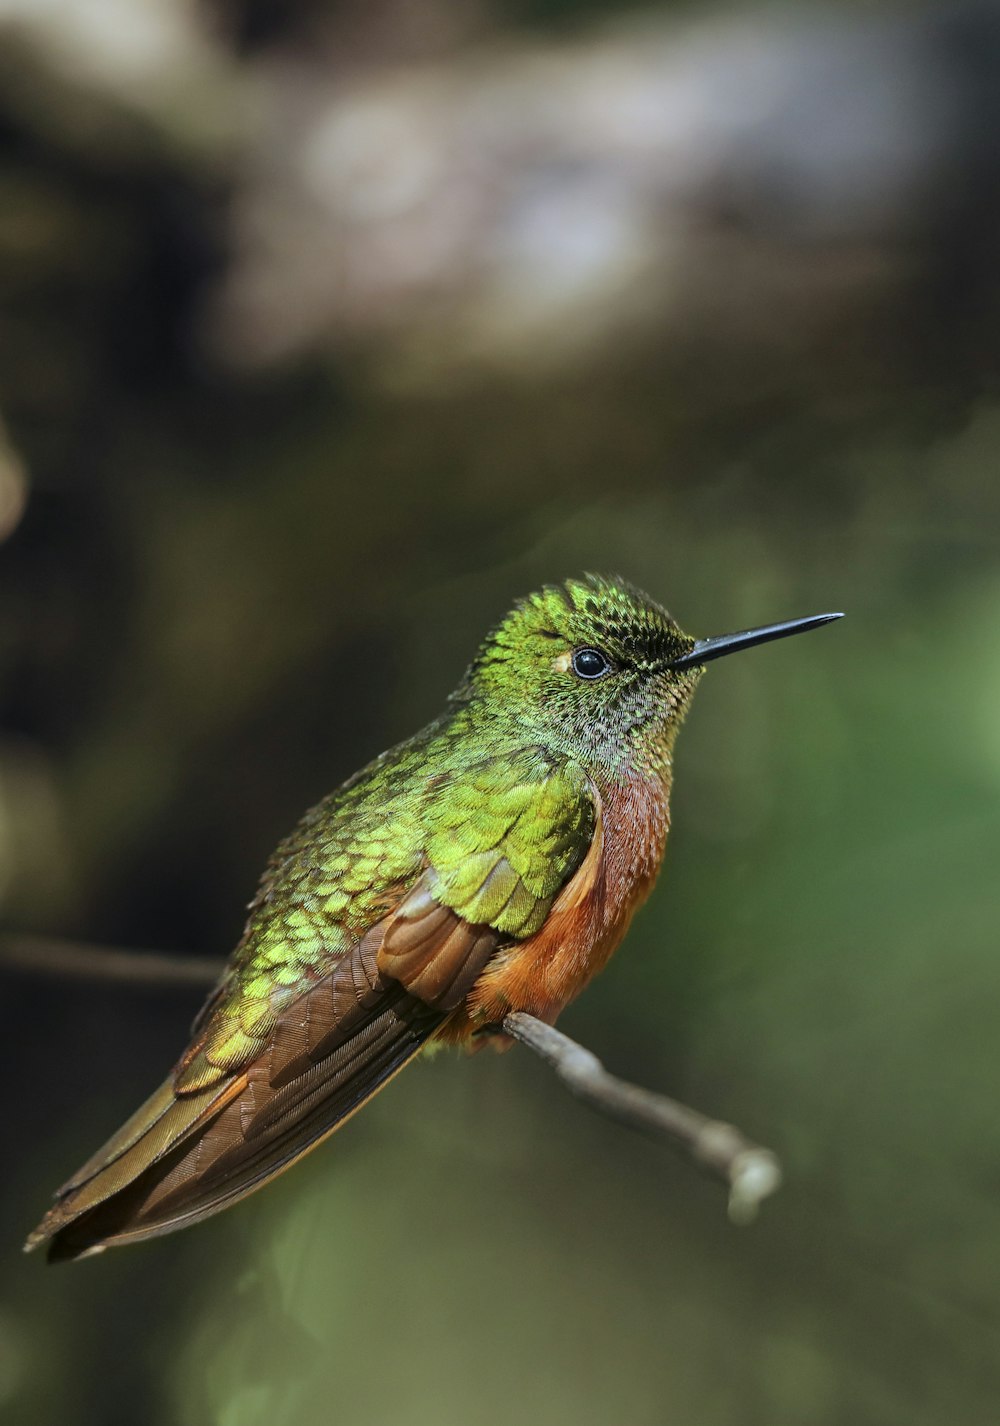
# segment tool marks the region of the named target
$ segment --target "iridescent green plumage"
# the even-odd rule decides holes
[[[624,583],[593,578],[546,589],[522,602],[487,638],[446,713],[420,733],[384,754],[312,810],[278,849],[263,879],[225,985],[187,1058],[177,1088],[200,1088],[254,1056],[273,1029],[276,1015],[306,982],[390,910],[399,893],[429,866],[436,875],[436,897],[471,923],[487,923],[504,935],[523,939],[539,929],[558,890],[584,858],[593,831],[594,813],[587,761],[613,765],[629,753],[648,764],[661,750],[656,736],[623,748],[617,719],[609,728],[593,717],[594,689],[587,689],[591,729],[581,730],[580,693],[551,663],[576,640],[629,646],[649,660],[685,651],[691,643],[656,605]],[[482,887],[501,863],[507,870]],[[647,691],[637,677],[635,693]],[[642,697],[635,714],[647,711]]]
[[[593,827],[593,809],[586,775],[578,763],[516,740],[516,731],[465,706],[386,754],[311,811],[277,851],[251,907],[247,928],[220,994],[203,1023],[176,1085],[181,1091],[204,1087],[259,1053],[284,1005],[393,908],[406,888],[428,869],[434,876],[435,898],[471,923],[490,925],[503,935],[523,939],[540,927],[556,893],[586,853]]]
[[[672,744],[700,671],[675,671],[672,663],[695,646],[660,607],[622,582],[592,578],[546,589],[524,601],[490,634],[440,719],[369,765],[311,811],[275,853],[250,910],[245,932],[172,1077],[67,1185],[28,1245],[50,1239],[55,1257],[164,1232],[212,1213],[264,1182],[336,1127],[436,1035],[467,1041],[511,1006],[554,1017],[609,955],[656,874],[666,835]]]

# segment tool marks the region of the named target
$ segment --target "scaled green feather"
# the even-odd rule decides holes
[[[177,1075],[178,1092],[197,1091],[248,1063],[261,1051],[282,1006],[324,973],[349,945],[385,914],[428,867],[434,872],[434,897],[472,923],[488,925],[516,939],[538,931],[555,896],[585,856],[593,831],[595,814],[587,775],[572,759],[518,740],[516,732],[474,705],[462,707],[383,756],[312,810],[279,848],[261,884],[224,987]]]

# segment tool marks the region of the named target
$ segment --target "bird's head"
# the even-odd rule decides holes
[[[593,758],[614,769],[625,763],[640,770],[666,772],[673,742],[706,662],[737,650],[817,626],[839,615],[823,615],[701,641],[685,633],[658,603],[622,579],[591,575],[546,587],[522,600],[488,635],[453,698],[525,725],[542,739],[586,760]]]

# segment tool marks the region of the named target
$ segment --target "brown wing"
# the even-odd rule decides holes
[[[219,1211],[282,1171],[340,1125],[398,1072],[445,1023],[502,939],[488,926],[472,926],[433,899],[434,873],[428,872],[390,915],[383,919],[334,964],[331,972],[283,1008],[265,1049],[246,1067],[207,1088],[178,1094],[171,1078],[68,1184],[26,1246],[49,1241],[49,1259],[71,1258],[112,1245],[160,1235]]]

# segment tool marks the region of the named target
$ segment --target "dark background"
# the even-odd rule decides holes
[[[18,1251],[52,1190],[159,1080],[181,1047],[199,993],[94,985],[8,970],[1,979],[5,1147],[0,1193],[0,1408],[15,1422],[106,1426],[548,1422],[548,1426],[986,1426],[1000,1400],[997,867],[1000,777],[1000,428],[998,311],[1000,11],[991,5],[661,6],[443,0],[319,3],[10,0],[0,8],[0,907],[8,930],[219,956],[232,947],[265,856],[306,805],[437,711],[484,631],[519,593],[585,569],[623,572],[704,634],[836,607],[850,612],[839,627],[719,665],[708,674],[678,748],[673,836],[661,885],[610,969],[561,1022],[621,1072],[737,1123],[782,1154],[787,1184],[749,1231],[728,1224],[721,1192],[663,1151],[576,1107],[526,1052],[416,1066],[326,1147],[261,1195],[192,1232],[57,1271]]]

